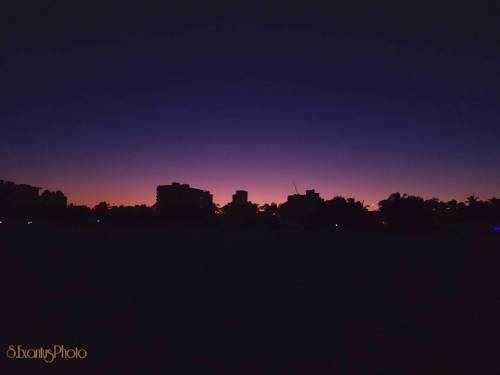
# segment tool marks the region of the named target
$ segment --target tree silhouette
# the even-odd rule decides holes
[[[433,226],[432,213],[432,207],[436,202],[430,204],[420,197],[408,195],[406,193],[402,195],[398,192],[392,194],[386,199],[379,202],[379,211],[385,223],[391,228],[395,230],[402,231],[416,232],[429,230]]]
[[[221,213],[226,223],[230,223],[236,225],[252,225],[256,223],[258,212],[258,205],[254,203],[250,202],[239,203],[231,202],[221,208]]]

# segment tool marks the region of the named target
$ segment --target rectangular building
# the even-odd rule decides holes
[[[173,209],[195,209],[208,210],[213,209],[214,205],[213,202],[213,198],[209,191],[206,191],[190,187],[190,185],[174,182],[169,185],[163,185],[157,186],[156,206],[158,210]]]

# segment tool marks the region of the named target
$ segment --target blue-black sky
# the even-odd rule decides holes
[[[314,187],[326,198],[344,194],[373,204],[395,191],[449,199],[475,194],[485,199],[500,193],[500,2],[351,2],[339,5],[334,2],[291,4],[287,2],[191,2],[6,1],[0,5],[1,37],[0,81],[3,96],[0,105],[0,178],[64,191],[72,202],[92,205],[103,199],[116,204],[153,203],[156,184],[180,181],[210,190],[218,203],[225,203],[236,188],[249,190],[251,199],[258,202],[283,201],[294,191],[292,179],[301,190]]]

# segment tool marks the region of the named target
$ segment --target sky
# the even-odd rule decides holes
[[[287,2],[243,2],[45,1],[3,0],[0,6],[0,178],[65,192],[71,203],[93,205],[103,200],[115,204],[154,204],[156,186],[176,181],[211,191],[216,203],[225,204],[237,188],[249,191],[249,199],[258,203],[285,201],[288,194],[313,188],[326,200],[340,194],[374,204],[396,191],[433,198],[461,200],[473,194],[485,199],[500,195],[500,27],[500,1],[455,2],[332,2],[291,4]]]

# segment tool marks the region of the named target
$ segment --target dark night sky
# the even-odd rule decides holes
[[[258,202],[283,201],[293,192],[293,179],[300,190],[315,188],[326,198],[345,194],[373,204],[395,190],[430,197],[463,199],[472,193],[486,199],[500,193],[500,2],[368,2],[326,7],[309,1],[296,6],[286,2],[234,2],[216,6],[213,2],[157,2],[43,1],[3,0],[0,6],[0,85],[2,95],[0,105],[0,178],[65,191],[71,202],[93,204],[104,199],[114,204],[153,203],[156,184],[179,181],[212,191],[217,202],[225,203],[236,188],[249,190],[251,199]]]

